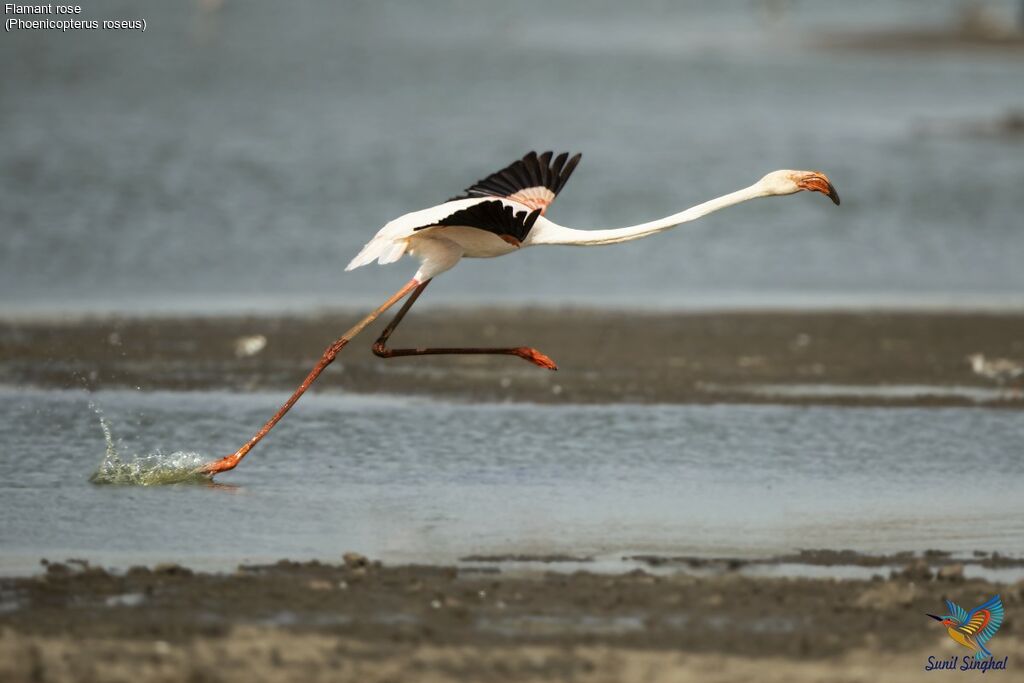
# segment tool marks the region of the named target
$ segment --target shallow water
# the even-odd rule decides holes
[[[157,487],[97,486],[87,481],[108,449],[90,399],[104,411],[121,457],[158,452],[193,451],[211,459],[232,452],[286,397],[273,393],[154,392],[112,391],[89,395],[69,390],[0,390],[0,410],[8,421],[0,437],[1,571],[26,571],[42,558],[83,557],[114,566],[171,560],[198,567],[229,568],[236,562],[310,558],[335,559],[350,549],[390,561],[451,561],[470,554],[520,553],[610,557],[639,553],[760,557],[806,548],[855,549],[871,553],[936,548],[965,554],[975,549],[1024,554],[1024,468],[1019,457],[1024,427],[1017,412],[982,409],[882,409],[770,406],[603,405],[599,406],[473,405],[422,399],[323,394],[307,396],[237,470],[218,478],[219,485],[193,484]]]
[[[314,305],[362,306],[379,301],[413,273],[411,262],[342,274],[342,267],[380,226],[398,215],[440,202],[532,148],[582,150],[584,161],[549,216],[578,228],[630,224],[656,218],[745,185],[776,168],[823,168],[833,177],[844,200],[839,209],[817,195],[765,201],[727,211],[672,234],[602,250],[536,249],[505,258],[464,263],[432,287],[423,304],[462,302],[676,306],[726,302],[737,306],[809,304],[1024,305],[1019,189],[1024,183],[1021,140],[963,135],[955,125],[995,120],[1024,102],[1021,52],[898,52],[821,50],[807,45],[834,30],[938,26],[958,15],[960,0],[756,3],[661,2],[467,3],[325,3],[303,13],[271,0],[226,1],[218,14],[200,10],[215,4],[107,2],[84,12],[148,18],[146,34],[11,32],[0,43],[0,125],[6,136],[0,151],[0,312],[285,309]],[[986,2],[1012,18],[1018,2]],[[769,6],[790,8],[772,21]]]

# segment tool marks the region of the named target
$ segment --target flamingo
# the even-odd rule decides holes
[[[406,301],[372,346],[375,354],[382,358],[444,354],[495,354],[516,356],[547,370],[557,370],[554,360],[533,347],[389,348],[386,342],[432,279],[454,267],[463,258],[487,258],[507,255],[528,247],[561,245],[574,246],[602,246],[632,241],[660,233],[733,205],[763,197],[790,195],[804,190],[822,193],[839,205],[839,195],[826,175],[817,171],[778,170],[767,174],[754,184],[658,220],[620,228],[581,230],[558,225],[544,216],[578,164],[582,155],[547,153],[530,152],[503,169],[480,180],[459,195],[439,205],[403,215],[385,225],[348,264],[346,272],[376,262],[382,265],[394,263],[408,253],[420,262],[415,275],[393,295],[326,348],[317,364],[281,408],[235,453],[202,466],[199,471],[210,476],[232,469],[282,418],[336,356],[356,336],[381,315],[408,296]]]

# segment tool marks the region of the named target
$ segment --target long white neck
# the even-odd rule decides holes
[[[544,222],[540,230],[534,229],[528,240],[529,244],[592,246],[613,244],[640,239],[697,219],[727,207],[760,197],[769,196],[760,182],[745,188],[711,200],[664,218],[632,226],[617,228],[589,230],[581,230],[560,226],[549,221]]]

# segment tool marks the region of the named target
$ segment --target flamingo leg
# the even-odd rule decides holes
[[[327,348],[320,359],[304,380],[285,403],[280,408],[259,430],[256,434],[234,453],[219,460],[207,464],[200,468],[199,472],[212,475],[233,469],[258,442],[262,440],[292,407],[328,365],[332,363],[337,355],[348,343],[353,338],[377,318],[415,289],[424,286],[414,278],[380,306],[347,331]]]
[[[540,367],[552,370],[558,370],[553,360],[536,349],[529,347],[487,348],[473,347],[441,348],[414,348],[392,349],[387,346],[387,342],[391,335],[431,280],[426,280],[417,287],[375,342],[372,348],[375,355],[382,358],[429,355],[476,355],[480,354],[513,355],[524,359]]]

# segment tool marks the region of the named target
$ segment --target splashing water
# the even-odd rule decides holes
[[[145,486],[192,482],[192,483],[209,482],[211,477],[198,471],[207,461],[200,453],[177,451],[168,455],[158,451],[147,455],[134,455],[129,462],[122,460],[113,438],[112,432],[99,407],[90,401],[89,406],[97,416],[104,435],[107,451],[89,481],[95,484],[130,485]]]

